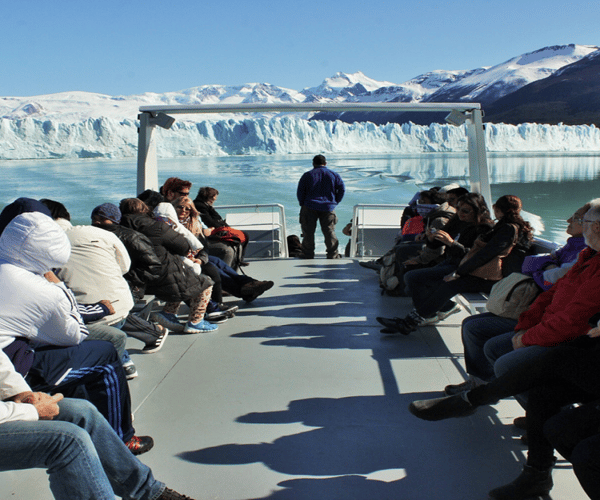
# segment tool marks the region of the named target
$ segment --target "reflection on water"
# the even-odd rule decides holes
[[[550,239],[564,241],[565,219],[588,200],[600,196],[600,153],[580,155],[490,154],[488,158],[493,198],[506,194],[515,194],[523,199],[525,209],[542,217],[546,228],[542,236]],[[120,199],[134,195],[136,187],[136,160],[99,160],[64,161],[60,160],[0,161],[4,181],[0,189],[0,202],[2,206],[20,196],[55,199],[64,203],[70,211],[75,223],[87,224],[93,206],[108,201],[117,203]],[[160,181],[175,175],[193,181],[193,195],[200,186],[211,185],[220,190],[219,204],[235,204],[279,203],[285,206],[289,232],[299,234],[297,216],[299,209],[295,196],[297,182],[303,172],[311,168],[312,155],[290,155],[286,156],[241,156],[169,159],[159,161]],[[328,155],[329,166],[334,168],[342,175],[347,187],[346,197],[337,211],[341,224],[351,219],[352,207],[360,203],[400,203],[409,200],[416,190],[456,182],[467,185],[468,160],[465,153],[437,154],[419,155],[346,155]]]

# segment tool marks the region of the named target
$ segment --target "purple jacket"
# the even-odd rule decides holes
[[[576,261],[581,250],[586,247],[584,239],[581,235],[581,237],[572,237],[568,239],[566,244],[554,252],[550,254],[529,256],[525,257],[522,268],[522,273],[533,277],[535,282],[544,290],[550,289],[570,268]],[[546,269],[551,265],[556,267]]]
[[[297,190],[297,196],[300,206],[306,206],[307,208],[319,211],[332,212],[343,197],[345,192],[345,187],[340,175],[324,166],[318,166],[303,174],[299,182]]]

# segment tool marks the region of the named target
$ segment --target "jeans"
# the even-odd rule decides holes
[[[595,403],[583,405],[579,407],[566,409],[547,420],[544,426],[544,434],[553,447],[565,458],[573,464],[573,469],[581,485],[589,497],[595,500],[600,499],[600,411],[597,400]]]
[[[457,266],[445,262],[431,267],[407,271],[404,275],[404,281],[406,289],[406,293],[413,298],[413,303],[423,303],[439,285],[443,277],[453,272]]]
[[[241,289],[243,285],[255,281],[254,279],[244,274],[239,274],[222,260],[216,257],[210,256],[208,261],[219,270],[222,287],[223,290],[237,297],[241,297]]]
[[[512,339],[516,332],[512,331],[493,337],[485,343],[484,350],[485,355],[489,362],[494,368],[494,374],[498,377],[512,370],[517,366],[530,360],[538,358],[547,351],[551,347],[539,346],[535,345],[531,346],[522,347],[516,350],[513,348]]]
[[[104,324],[90,323],[85,326],[88,328],[89,334],[86,340],[101,340],[110,342],[115,348],[120,358],[123,357],[127,340],[127,335],[119,327],[111,326]]]
[[[467,275],[451,281],[445,282],[442,278],[425,283],[412,290],[413,303],[418,314],[424,318],[428,318],[439,312],[448,310],[452,307],[451,300],[457,294],[469,292],[480,292],[489,293],[496,281],[486,280],[478,277]],[[439,272],[448,267],[447,263],[442,265],[417,271],[424,271]]]
[[[302,241],[303,253],[308,258],[313,258],[315,250],[315,234],[317,221],[319,221],[324,238],[327,256],[329,258],[334,258],[338,253],[339,242],[335,234],[335,225],[338,220],[335,212],[318,211],[302,206],[300,213],[300,221],[303,239]]]
[[[131,500],[156,500],[164,489],[164,484],[155,480],[151,470],[137,459],[122,442],[99,412],[87,401],[72,399],[64,399],[58,403],[61,412],[52,420],[6,422],[0,425],[0,470],[4,471],[34,468],[45,468],[49,475],[50,489],[57,500],[114,500],[114,495]]]
[[[461,328],[461,333],[464,349],[465,361],[467,373],[476,377],[484,381],[489,381],[495,378],[494,368],[484,353],[484,346],[488,340],[497,336],[510,332],[514,332],[514,328],[517,324],[517,320],[501,317],[491,313],[485,313],[471,316],[470,316],[463,321]]]

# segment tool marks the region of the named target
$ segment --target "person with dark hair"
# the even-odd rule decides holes
[[[189,196],[192,183],[188,181],[175,177],[168,178],[160,189],[160,194],[168,201],[180,196]]]
[[[302,242],[303,252],[302,258],[314,259],[315,245],[314,235],[316,230],[317,221],[320,223],[325,242],[327,258],[333,259],[342,257],[338,251],[339,242],[335,234],[335,226],[338,220],[334,210],[344,197],[345,189],[343,181],[339,175],[326,167],[327,163],[326,158],[322,155],[316,155],[313,159],[313,169],[304,173],[300,179],[297,189],[297,198],[301,208],[300,213],[300,221],[303,238]]]
[[[230,227],[226,220],[218,213],[214,207],[220,191],[215,188],[206,186],[200,188],[194,202],[195,209],[197,210],[201,220],[206,225],[208,230],[206,236],[208,243],[207,248],[207,252],[211,255],[221,258],[226,264],[235,269],[249,264],[243,260],[245,251],[249,241],[249,237],[248,233]]]
[[[519,197],[507,195],[499,198],[493,207],[498,223],[489,231],[476,239],[473,246],[460,262],[455,271],[427,284],[423,290],[414,288],[408,291],[412,294],[415,309],[404,318],[390,318],[378,317],[377,321],[386,327],[380,331],[385,334],[398,335],[407,335],[416,329],[419,325],[424,324],[440,312],[450,312],[457,305],[451,300],[457,293],[472,292],[482,292],[489,293],[496,282],[514,272],[519,272],[526,253],[530,248],[533,237],[531,226],[520,215],[522,205]]]
[[[447,190],[446,193],[448,202],[452,207],[456,208],[459,200],[462,196],[466,195],[470,192],[466,188],[462,187],[457,187]]]
[[[53,200],[47,199],[41,199],[40,202],[44,204],[49,209],[51,213],[51,217],[55,220],[59,219],[63,219],[68,221],[72,220],[70,214],[66,208],[62,203]]]
[[[34,199],[24,197],[20,197],[5,207],[0,214],[0,235],[9,223],[17,216],[23,213],[34,212],[39,212],[51,217],[50,209],[45,205],[39,201]]]
[[[211,279],[203,275],[196,275],[193,270],[184,265],[181,256],[186,257],[191,249],[185,237],[178,233],[167,224],[154,219],[152,213],[144,203],[136,197],[122,200],[119,207],[122,215],[121,224],[147,236],[154,245],[154,249],[162,264],[161,272],[159,278],[147,284],[147,291],[154,294],[158,298],[167,302],[162,312],[156,316],[156,321],[172,331],[182,331],[186,333],[198,333],[214,331],[219,327],[209,323],[204,317],[211,295],[213,283]],[[182,300],[190,306],[189,320],[185,326],[180,324],[176,314]]]

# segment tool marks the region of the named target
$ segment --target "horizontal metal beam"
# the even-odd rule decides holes
[[[268,103],[259,103],[253,104],[241,103],[239,104],[213,104],[142,106],[139,108],[140,112],[156,113],[160,112],[172,114],[221,113],[283,112],[307,112],[316,111],[345,112],[350,111],[373,112],[448,112],[455,110],[468,112],[481,109],[481,105],[477,103],[297,103],[293,104],[287,103],[274,104]]]

